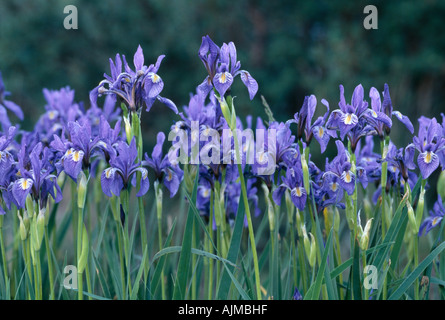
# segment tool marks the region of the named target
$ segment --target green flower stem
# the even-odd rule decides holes
[[[78,272],[78,300],[83,300],[83,272]]]
[[[92,296],[91,295],[93,293],[92,291],[92,287],[90,273],[90,267],[88,261],[85,267],[85,273],[87,284],[87,290],[90,295],[90,296],[88,298],[89,300],[93,300]]]
[[[208,300],[212,300],[213,296],[213,282],[214,276],[213,278],[214,266],[213,259],[208,259]],[[214,204],[214,192],[215,191],[211,190],[210,201],[210,211],[209,216],[208,231],[211,239],[213,239],[213,234]],[[213,254],[213,247],[210,242],[210,240],[208,240],[208,252],[212,254]]]
[[[49,277],[50,287],[50,295],[49,299],[51,300],[55,300],[54,283],[54,274],[53,267],[51,250],[50,245],[50,241],[49,236],[48,227],[46,224],[45,229],[45,234],[44,236],[45,240],[45,244],[47,255],[47,260]]]
[[[381,219],[381,231],[382,235],[381,236],[384,240],[386,233],[386,224],[385,222],[387,213],[386,202],[386,195],[387,173],[387,164],[386,160],[387,150],[389,143],[389,137],[385,137],[385,139],[381,141],[381,150],[383,163],[382,161],[381,187],[382,210]],[[386,275],[383,284],[383,299],[386,300],[387,296],[387,279]]]
[[[162,194],[161,185],[157,182],[155,182],[155,193],[157,212],[158,234],[159,250],[161,251],[163,248],[162,226]],[[162,269],[161,276],[161,286],[162,300],[166,300],[166,291],[164,279],[164,272]]]
[[[32,282],[33,277],[32,273],[32,269],[28,247],[29,238],[21,241],[22,247],[22,254],[24,262],[27,272],[30,282]],[[31,296],[29,291],[29,287],[27,286],[26,285],[26,289],[28,300],[31,300]]]
[[[258,300],[262,300],[261,291],[260,272],[259,268],[258,257],[256,246],[253,226],[251,214],[248,199],[247,191],[241,162],[237,164],[242,194],[245,210],[248,226],[249,237],[251,246],[254,266],[255,279],[256,295]],[[234,105],[232,97],[228,95],[227,100],[223,98],[219,100],[222,112],[233,134],[235,146],[236,159],[241,159],[236,127],[236,114]]]
[[[417,268],[419,263],[418,246],[419,241],[417,235],[415,235],[414,238],[414,269],[416,269]],[[414,300],[420,300],[419,297],[419,278],[416,278],[414,285]]]
[[[297,264],[296,252],[295,237],[295,232],[294,228],[295,228],[293,221],[289,221],[290,225],[291,242],[291,246],[292,262],[293,282],[294,288],[299,286],[298,285]]]
[[[3,221],[4,217],[2,214],[0,217],[0,242],[1,252],[3,267],[4,276],[5,282],[8,282],[9,281],[8,272],[8,267],[7,263],[5,246],[4,242],[3,227]]]
[[[366,256],[366,252],[364,249],[362,252],[362,257],[363,269],[365,269],[367,264]],[[367,290],[364,286],[364,300],[367,301],[369,297],[369,295],[368,288]]]
[[[248,199],[245,181],[242,169],[241,163],[238,163],[238,168],[241,185],[242,193],[244,204],[248,225],[249,236],[250,240],[254,264],[255,280],[257,300],[262,300],[261,291],[260,272],[259,268],[258,257],[256,247],[254,232],[251,215]],[[238,138],[237,137],[236,128],[232,128],[235,143],[235,147],[237,159],[241,159],[240,155]]]
[[[125,213],[125,223],[122,229],[123,235],[123,240],[125,259],[125,264],[127,276],[127,287],[130,293],[132,291],[131,276],[131,260],[130,243],[128,229],[129,224],[128,222],[130,209],[129,198],[129,190],[124,189],[121,193],[121,204],[124,209]]]
[[[120,263],[121,279],[122,295],[122,299],[126,301],[126,283],[125,268],[124,249],[123,238],[122,234],[123,234],[121,222],[119,220],[115,220],[116,226],[116,231],[118,238],[118,247]]]
[[[338,232],[334,232],[336,249],[336,257],[337,266],[341,265],[342,264],[341,253],[341,249],[340,245],[339,236]],[[340,300],[343,300],[344,298],[344,291],[340,289],[339,291]],[[343,282],[343,276],[341,273],[339,276],[339,283],[342,284]]]

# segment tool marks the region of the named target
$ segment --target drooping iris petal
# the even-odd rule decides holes
[[[396,116],[398,120],[404,124],[410,132],[412,135],[414,132],[414,128],[412,123],[408,117],[404,115],[403,115],[398,111],[393,111],[392,114]]]
[[[233,82],[233,77],[228,71],[224,71],[224,72],[217,73],[213,79],[213,83],[215,88],[218,92],[219,93],[221,98],[225,96],[224,95],[228,89],[229,89]]]
[[[63,158],[63,166],[66,173],[74,180],[76,180],[79,174],[82,169],[82,161],[84,156],[84,152],[81,150],[76,150],[72,148],[65,153],[65,154]]]
[[[344,190],[349,194],[347,195],[352,195],[354,191],[355,187],[355,175],[349,170],[347,171],[343,171],[343,172],[340,178],[340,184]]]
[[[319,142],[321,150],[321,153],[325,153],[324,152],[330,139],[330,136],[327,131],[323,126],[316,126],[312,128],[312,131],[313,135],[318,142]]]
[[[4,102],[3,100],[3,105],[8,109],[14,113],[20,120],[22,120],[24,119],[24,115],[22,110],[21,109],[18,105],[11,101],[5,100]]]
[[[179,176],[178,178],[178,174],[168,167],[165,171],[165,176],[163,181],[165,186],[170,192],[170,197],[172,198],[177,192],[179,188],[181,182]]]
[[[281,201],[284,194],[287,188],[285,185],[281,185],[276,188],[275,189],[272,194],[272,197],[275,203],[279,206],[281,206]]]
[[[140,172],[141,172],[141,175],[140,188],[137,194],[135,195],[138,197],[140,197],[146,194],[149,189],[149,185],[148,172],[146,169],[141,167],[142,168],[135,169]]]
[[[240,75],[241,79],[246,87],[247,87],[249,94],[250,100],[252,100],[256,94],[258,90],[258,84],[256,80],[251,76],[249,72],[243,70]]]
[[[148,98],[155,98],[162,92],[164,85],[164,83],[161,77],[155,73],[151,72],[147,74],[145,85],[146,95],[147,93]]]
[[[423,178],[423,179],[427,179],[431,174],[433,172],[438,168],[439,164],[439,157],[434,152],[430,151],[426,151],[418,155],[417,162]]]
[[[157,100],[158,100],[173,111],[177,114],[178,114],[178,110],[175,104],[169,99],[164,97],[158,96],[157,95]]]
[[[124,185],[123,186],[123,181],[121,176],[117,173],[117,169],[111,167],[106,169],[102,172],[101,179],[101,186],[104,193],[106,195],[109,197],[112,197],[114,193],[114,195],[119,196],[122,189]]]
[[[25,207],[26,198],[31,191],[34,182],[32,179],[26,178],[21,178],[14,182],[14,183],[12,187],[12,193],[15,199],[20,207]]]
[[[291,199],[295,206],[300,210],[304,210],[306,202],[307,196],[307,194],[304,188],[298,186],[291,190]]]

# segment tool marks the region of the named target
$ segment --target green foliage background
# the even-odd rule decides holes
[[[12,99],[24,108],[26,119],[21,126],[29,130],[43,111],[44,103],[42,88],[56,89],[68,85],[76,90],[76,100],[89,105],[88,94],[102,78],[104,72],[109,72],[108,59],[118,53],[125,54],[130,61],[139,43],[143,47],[147,65],[155,62],[158,55],[167,54],[159,72],[165,81],[164,95],[170,98],[180,107],[188,103],[189,95],[207,74],[197,54],[203,35],[209,34],[217,44],[234,40],[241,63],[259,81],[260,91],[251,104],[247,92],[240,84],[235,90],[238,113],[265,117],[260,95],[265,97],[278,120],[288,120],[300,107],[305,95],[315,94],[319,101],[325,97],[335,109],[339,95],[338,86],[343,83],[348,98],[357,84],[362,83],[367,93],[372,85],[382,91],[385,82],[389,84],[395,109],[409,115],[414,123],[419,115],[440,117],[445,96],[445,37],[443,31],[445,1],[377,1],[367,2],[340,0],[297,1],[291,0],[273,1],[259,0],[220,1],[186,0],[153,1],[147,0],[116,0],[98,1],[76,0],[18,0],[0,2],[0,66],[8,91],[12,92]],[[146,141],[151,145],[158,130],[167,131],[176,117],[167,109],[158,104],[151,112],[143,116]],[[70,3],[78,8],[79,30],[65,30],[63,8]],[[364,8],[369,3],[378,8],[378,30],[365,30],[363,26]],[[402,126],[396,123],[392,139],[403,143],[410,142]]]

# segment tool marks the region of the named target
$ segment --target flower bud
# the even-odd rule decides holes
[[[315,267],[314,266],[316,262],[316,254],[317,248],[315,239],[311,232],[309,234],[311,238],[310,250],[309,257],[308,256],[309,263],[311,267]]]
[[[417,222],[415,216],[414,211],[412,207],[410,202],[407,202],[407,210],[409,225],[412,233],[415,234],[417,233],[419,229],[417,225]]]
[[[33,216],[34,216],[35,213],[34,202],[33,202],[31,194],[28,194],[26,198],[25,205],[26,211]]]
[[[304,227],[303,223],[303,219],[302,214],[300,210],[296,209],[296,222],[297,230],[302,230],[303,226]]]
[[[28,230],[22,218],[19,214],[17,214],[19,219],[19,231],[21,240],[24,241],[27,239],[28,235]]]
[[[36,220],[34,221],[33,225],[35,232],[35,236],[33,239],[33,246],[34,250],[39,251],[43,240],[45,224],[45,210],[40,210]]]
[[[416,210],[416,224],[420,226],[423,215],[424,208],[424,204],[425,188],[423,187],[422,186]]]
[[[87,188],[88,180],[84,172],[82,171],[79,173],[77,185],[78,197],[77,201],[78,205],[79,208],[82,209],[84,208],[87,194]]]
[[[347,223],[350,230],[354,230],[354,224],[355,219],[354,216],[354,208],[352,199],[345,191],[345,206],[346,206],[345,210]]]
[[[158,182],[157,180],[155,183],[156,202],[157,208],[157,218],[160,219],[162,218],[162,206],[163,192],[161,187]]]
[[[312,268],[315,264],[316,260],[316,242],[314,237],[311,232],[310,234],[309,232],[309,237],[308,235],[305,226],[303,225],[301,229],[301,230],[303,234],[303,243],[306,255],[308,259],[310,265]],[[310,240],[309,238],[310,235]]]
[[[83,225],[82,238],[81,249],[81,253],[78,264],[78,273],[83,273],[84,270],[88,262],[89,247],[89,243],[88,234],[85,225]]]
[[[437,184],[437,190],[438,194],[441,196],[443,203],[445,200],[445,170],[443,171],[442,171],[439,177]]]
[[[309,174],[309,170],[307,162],[305,158],[306,157],[301,157],[301,161],[303,174],[303,181],[305,190],[308,195],[310,194],[310,189]]]
[[[371,218],[372,219],[368,220],[366,224],[362,234],[360,238],[360,244],[359,242],[360,247],[362,250],[366,250],[368,248],[370,231],[373,219]]]
[[[363,202],[363,206],[366,218],[369,220],[373,215],[372,208],[371,204],[368,198],[369,197],[364,197]]]
[[[127,139],[128,144],[130,144],[133,137],[132,127],[130,123],[130,120],[128,116],[124,116],[123,119],[124,119],[124,123],[125,131]]]
[[[334,222],[333,227],[335,232],[337,233],[339,232],[340,224],[340,215],[337,207],[334,207]]]
[[[226,99],[222,98],[218,98],[218,102],[219,101],[222,113],[225,119],[228,124],[231,124],[231,113],[228,105]]]
[[[275,214],[273,206],[270,200],[270,192],[266,184],[263,183],[262,186],[263,192],[264,190],[265,199],[267,207],[268,216],[269,222],[269,227],[271,232],[273,232],[275,229]]]
[[[327,207],[326,206],[323,210],[323,214],[325,223],[325,229],[329,232],[333,225],[333,214],[332,210],[331,210]]]
[[[292,226],[294,222],[294,218],[295,206],[292,201],[291,198],[289,190],[286,190],[285,193],[285,200],[288,217],[289,222]]]

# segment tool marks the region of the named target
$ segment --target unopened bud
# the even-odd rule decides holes
[[[314,266],[316,262],[316,253],[317,249],[316,242],[314,237],[310,232],[309,234],[311,238],[310,253],[308,259],[309,259],[309,263],[311,267],[315,267]]]
[[[269,225],[270,231],[274,231],[275,229],[275,214],[273,206],[270,200],[270,193],[268,187],[263,182],[262,186],[263,192],[264,190],[265,199],[267,207],[268,217],[269,221]]]
[[[407,210],[409,225],[412,233],[416,234],[418,231],[419,230],[417,224],[415,216],[414,211],[410,203],[411,202],[407,202]]]
[[[323,214],[325,223],[325,229],[329,232],[333,225],[333,212],[327,207],[326,206],[323,210]]]
[[[437,184],[437,190],[438,194],[441,196],[443,203],[445,200],[445,171],[442,171],[439,177]]]
[[[306,157],[301,157],[301,162],[302,166],[303,176],[304,187],[308,196],[310,193],[310,189],[309,174],[309,170],[307,162],[305,158]]]
[[[18,213],[19,223],[19,227],[20,237],[22,241],[25,241],[27,239],[28,235],[28,230],[21,216]]]
[[[84,270],[88,262],[89,247],[89,243],[88,234],[85,226],[84,224],[82,234],[81,253],[78,264],[78,273],[83,273]]]
[[[424,208],[424,202],[425,190],[422,186],[416,210],[416,222],[419,227],[423,216]]]
[[[360,247],[362,250],[366,250],[368,248],[370,231],[372,223],[372,219],[369,219],[366,224],[360,239],[360,244],[359,242]]]
[[[26,210],[30,215],[34,216],[35,210],[34,206],[34,202],[33,202],[31,194],[28,194],[26,198],[25,205]]]
[[[340,228],[340,215],[337,207],[334,207],[334,218],[333,227],[335,232],[338,233]]]
[[[124,116],[123,119],[124,119],[124,123],[125,131],[127,139],[127,143],[130,144],[133,136],[132,128],[129,117],[128,116]]]
[[[43,240],[45,224],[45,210],[41,210],[38,215],[37,217],[36,224],[35,229],[36,227],[36,237],[34,245],[35,250],[39,251]]]
[[[369,219],[371,218],[373,214],[372,209],[371,203],[367,197],[364,197],[363,202],[363,206],[366,218]]]
[[[78,206],[81,210],[82,209],[84,208],[87,194],[87,188],[88,180],[84,172],[82,171],[81,171],[78,177],[77,185],[78,197]]]
[[[286,209],[287,209],[289,223],[292,225],[294,221],[294,218],[295,206],[292,201],[291,198],[289,190],[286,189],[285,194]]]

